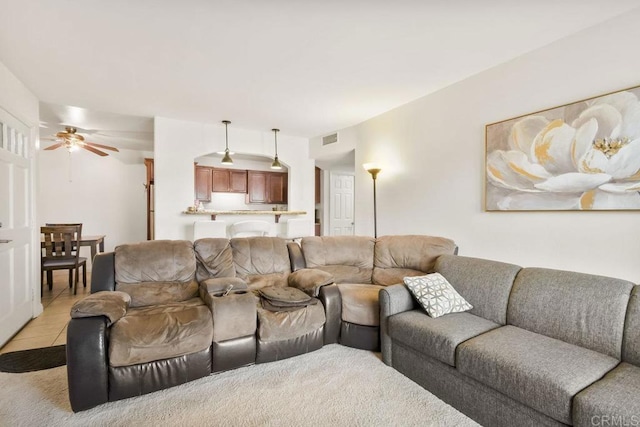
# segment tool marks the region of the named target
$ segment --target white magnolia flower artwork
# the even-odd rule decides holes
[[[486,210],[640,210],[640,87],[614,93],[486,126]]]

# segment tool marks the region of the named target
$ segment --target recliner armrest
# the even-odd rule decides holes
[[[66,354],[69,398],[73,412],[86,410],[108,401],[108,370],[107,317],[101,316],[99,317],[75,318],[70,320],[67,329]]]
[[[74,319],[90,317],[96,317],[103,316],[107,318],[107,327],[114,323],[126,315],[131,302],[131,298],[129,294],[118,291],[102,291],[90,295],[83,299],[75,303],[71,309],[71,318]]]
[[[115,291],[115,256],[114,252],[109,252],[107,253],[101,253],[96,255],[92,261],[91,278],[91,293],[95,293],[101,291]]]
[[[335,280],[332,274],[321,270],[308,268],[304,268],[291,273],[288,277],[288,285],[301,290],[313,297],[318,297],[320,288],[334,283]]]
[[[237,277],[221,277],[219,278],[211,278],[201,281],[199,284],[201,291],[211,294],[216,293],[230,291],[232,292],[240,290],[247,290],[248,286],[246,282],[242,279]]]

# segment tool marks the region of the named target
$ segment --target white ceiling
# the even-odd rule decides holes
[[[271,0],[137,0],[2,0],[0,19],[0,60],[43,102],[61,106],[79,106],[91,111],[148,117],[158,116],[212,123],[228,118],[236,126],[257,130],[278,127],[285,134],[309,137],[318,136],[355,124],[534,49],[640,6],[640,0],[538,0],[534,1],[498,0],[349,0]],[[82,128],[108,130],[103,124],[72,123]]]

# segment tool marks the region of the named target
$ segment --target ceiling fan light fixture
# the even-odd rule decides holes
[[[271,129],[274,133],[275,149],[275,154],[274,159],[271,165],[271,169],[278,170],[282,169],[282,165],[279,160],[278,158],[277,141],[277,134],[279,131],[279,129]]]
[[[87,141],[86,142],[84,136],[77,134],[77,128],[69,126],[66,126],[65,131],[57,132],[55,135],[55,139],[53,139],[56,143],[43,149],[49,151],[62,147],[67,149],[69,153],[77,150],[81,148],[103,157],[108,155],[107,153],[101,150],[102,149],[119,152],[117,148],[110,146]],[[52,138],[44,138],[48,140]]]
[[[230,155],[230,153],[228,145],[228,126],[231,122],[228,120],[223,120],[222,122],[225,126],[225,147],[224,156],[221,161],[222,164],[227,165],[232,165],[233,161]]]

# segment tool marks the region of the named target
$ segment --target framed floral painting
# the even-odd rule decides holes
[[[639,86],[492,124],[486,125],[486,177],[485,210],[490,211],[587,210],[640,210],[640,90]]]

